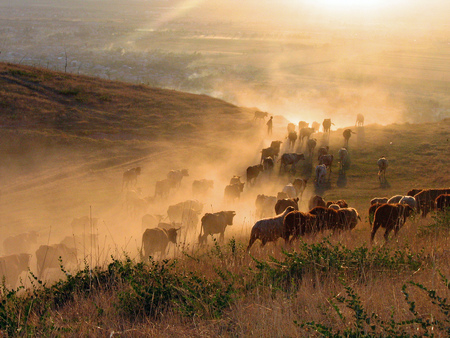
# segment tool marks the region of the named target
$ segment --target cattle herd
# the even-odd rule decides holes
[[[189,169],[170,170],[164,179],[155,182],[154,195],[144,197],[139,187],[139,177],[144,172],[140,167],[130,168],[123,173],[121,185],[126,213],[139,218],[141,225],[140,259],[146,260],[150,257],[163,258],[174,248],[183,234],[185,239],[192,238],[191,244],[199,248],[205,246],[211,238],[218,236],[217,241],[223,242],[226,230],[239,213],[241,194],[245,193],[254,199],[252,225],[247,248],[248,252],[258,239],[263,247],[268,242],[277,242],[281,237],[287,245],[292,245],[295,240],[305,236],[312,237],[327,231],[337,233],[353,230],[361,219],[359,213],[344,200],[326,201],[320,196],[329,185],[334,157],[328,145],[332,120],[326,118],[323,122],[322,144],[313,156],[318,142],[314,135],[319,132],[319,124],[315,121],[310,128],[308,122],[300,121],[298,126],[288,123],[285,140],[269,140],[271,146],[255,151],[258,163],[251,164],[241,175],[230,176],[222,190],[220,206],[226,209],[214,212],[204,212],[205,201],[209,201],[218,184],[211,179],[197,178],[192,181],[191,196],[178,203],[168,205],[169,200],[183,185],[185,177],[189,177]],[[60,267],[61,262],[66,266],[75,265],[84,258],[79,249],[99,245],[94,230],[100,221],[96,218],[84,216],[71,220],[72,235],[55,244],[37,246],[39,236],[34,230],[6,238],[3,242],[4,256],[0,257],[0,272],[7,286],[14,287],[19,283],[19,277],[30,269],[30,257],[35,256],[37,276],[44,279],[46,271]],[[368,241],[373,242],[377,231],[380,227],[385,229],[384,238],[388,242],[391,231],[396,235],[411,215],[420,213],[424,218],[433,210],[439,212],[450,206],[450,188],[440,189],[412,189],[404,194],[390,197],[375,197],[368,204],[368,217],[372,230]],[[343,132],[345,146],[339,149],[337,156],[339,163],[339,177],[343,177],[350,166],[348,147],[349,139],[354,132],[349,128]],[[386,171],[389,161],[383,156],[377,160],[380,186],[386,183]],[[268,182],[277,187],[278,193],[271,195],[264,194],[263,187]],[[154,213],[147,213],[151,203],[168,207]],[[255,124],[269,115],[259,111],[254,117]],[[356,122],[356,128],[363,128],[364,117],[359,113]],[[310,198],[304,199],[304,192],[308,185],[313,192]],[[36,245],[36,251],[29,252]]]

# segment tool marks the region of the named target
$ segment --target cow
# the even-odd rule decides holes
[[[263,194],[258,194],[255,202],[256,210],[256,215],[258,218],[271,217],[274,215],[274,210],[277,199],[275,196],[267,196]]]
[[[375,212],[377,208],[383,204],[384,204],[388,201],[384,202],[376,202],[372,204],[371,205],[368,210],[368,217],[369,223],[372,227]]]
[[[272,174],[274,167],[274,161],[272,157],[266,157],[265,159],[264,157],[262,164],[263,162],[263,171],[268,173],[270,175]]]
[[[316,216],[316,231],[321,232],[327,230],[340,230],[340,216],[337,210],[320,206],[317,206],[310,210],[309,213]]]
[[[185,209],[181,219],[181,224],[186,227],[187,231],[194,230],[196,230],[197,226],[199,222],[199,214],[193,209]]]
[[[425,189],[423,190],[419,193],[414,196],[415,200],[416,199],[418,211],[419,213],[422,212],[422,217],[426,217],[430,210],[433,210],[435,207],[435,201],[438,196],[442,194],[450,194],[450,188],[443,188],[439,189]]]
[[[360,113],[358,113],[356,119],[356,121],[355,126],[359,127],[363,127],[364,125],[364,115]]]
[[[123,173],[122,188],[122,190],[130,184],[132,185],[136,185],[137,183],[137,178],[141,173],[141,167],[134,167],[136,168],[131,168],[127,170]]]
[[[311,138],[310,140],[309,138],[306,144],[307,145],[308,157],[311,159],[313,155],[314,150],[317,144],[317,140],[315,138]]]
[[[98,234],[94,234],[88,233],[90,234],[66,236],[59,243],[65,245],[69,248],[76,248],[77,252],[84,253],[93,253],[98,246]]]
[[[249,166],[246,171],[247,179],[247,185],[249,186],[254,185],[259,174],[259,173],[263,172],[264,166],[263,168],[263,164],[258,164],[260,165]]]
[[[378,159],[377,164],[379,169],[378,173],[378,177],[381,184],[384,184],[386,181],[386,170],[388,166],[388,160],[384,157],[386,156],[382,156],[382,157]]]
[[[299,132],[302,128],[306,128],[309,127],[309,123],[308,123],[304,121],[299,121],[298,126],[298,128]]]
[[[246,251],[248,252],[253,244],[257,239],[261,240],[261,247],[265,245],[268,242],[276,242],[279,238],[283,236],[283,222],[286,215],[294,209],[291,205],[285,209],[283,213],[277,216],[271,218],[267,218],[257,221],[252,228],[248,246]]]
[[[311,135],[315,132],[314,128],[303,128],[299,130],[301,131],[300,132],[299,139],[301,146],[303,146],[304,139],[306,138],[308,140],[310,139]]]
[[[287,128],[288,135],[289,134],[293,132],[295,132],[295,124],[291,123],[288,123]]]
[[[170,242],[176,245],[178,232],[181,228],[172,228],[168,229],[158,228],[153,228],[151,229],[146,229],[142,236],[142,244],[143,260],[148,260],[151,255],[156,253],[160,253],[161,258],[165,257],[167,247]]]
[[[297,197],[297,193],[295,188],[292,183],[288,183],[290,184],[285,185],[282,191],[283,192],[285,192],[287,194],[288,198],[295,198]]]
[[[228,225],[233,225],[233,219],[236,214],[235,211],[222,211],[214,213],[206,213],[201,219],[201,228],[200,233],[198,237],[199,244],[206,244],[208,235],[220,234],[219,241],[223,242],[224,238],[224,234],[225,230]]]
[[[276,215],[278,215],[282,213],[289,207],[293,207],[295,209],[293,210],[298,210],[298,204],[299,198],[288,198],[284,199],[278,199],[275,205],[274,208]]]
[[[136,191],[137,190],[128,190],[125,197],[125,201],[126,209],[127,213],[134,215],[138,214],[142,214],[146,212],[148,208],[151,203],[152,199],[151,197],[145,197],[145,198],[141,196],[140,190]]]
[[[384,238],[387,243],[388,237],[390,232],[394,229],[394,237],[398,234],[399,229],[402,227],[406,220],[414,211],[409,205],[405,204],[387,204],[387,203],[379,206],[375,211],[371,234],[370,240],[372,244],[377,231],[379,227],[385,228]]]
[[[7,255],[11,255],[17,253],[31,253],[30,248],[37,244],[37,240],[39,236],[37,232],[32,230],[32,231],[27,232],[5,238],[3,242],[4,253]]]
[[[261,162],[262,162],[264,158],[269,157],[275,159],[279,154],[282,142],[283,141],[272,141],[270,147],[262,149],[261,154]]]
[[[214,180],[202,179],[200,180],[194,180],[192,184],[192,192],[194,196],[206,196],[214,187]]]
[[[316,122],[318,121],[313,121],[311,125],[311,127],[316,131],[314,132],[318,132],[320,128],[320,123]]]
[[[323,132],[326,133],[330,134],[331,129],[331,125],[333,125],[335,124],[331,122],[331,119],[324,119],[323,123],[322,124],[323,128]]]
[[[283,169],[285,173],[287,171],[286,169],[287,165],[292,165],[292,169],[296,167],[295,166],[299,161],[304,160],[305,160],[305,157],[303,153],[284,153],[281,157],[279,161],[281,162],[280,167],[280,173],[281,173]]]
[[[185,177],[189,176],[189,174],[188,169],[179,169],[177,170],[172,170],[167,174],[167,178],[169,181],[172,189],[176,189],[180,187],[183,177]]]
[[[254,113],[254,117],[253,119],[254,121],[259,120],[264,120],[267,116],[268,118],[269,113],[268,112],[256,111]]]
[[[350,129],[346,129],[343,131],[344,143],[344,147],[347,148],[348,148],[348,143],[350,138],[352,134],[357,134]]]
[[[156,181],[155,186],[155,193],[154,198],[167,198],[170,193],[170,191],[172,187],[172,182],[168,179],[167,178],[165,179]]]
[[[181,222],[183,218],[183,215],[186,213],[192,212],[198,215],[202,214],[203,207],[203,203],[200,202],[196,200],[186,200],[186,201],[178,203],[174,205],[170,205],[167,210],[167,214],[171,222]]]
[[[61,263],[66,270],[69,265],[69,267],[77,264],[77,249],[68,247],[64,244],[58,243],[60,244],[46,245],[42,245],[36,250],[37,270],[38,278],[42,278],[46,270],[52,268],[60,268]]]
[[[263,160],[263,159],[267,157],[275,158],[279,153],[279,149],[278,152],[275,148],[271,147],[269,147],[261,150],[261,164]]]
[[[331,174],[332,170],[332,165],[334,158],[335,157],[331,154],[324,154],[326,155],[321,155],[319,158],[319,165],[324,164],[328,170],[329,167],[330,171]]]
[[[285,217],[283,222],[283,226],[282,237],[285,241],[285,244],[291,244],[293,240],[294,240],[300,236],[311,234],[315,234],[317,230],[315,226],[316,216],[311,214],[295,210],[288,213]]]
[[[299,196],[300,194],[300,200],[302,199],[303,193],[306,188],[307,183],[307,179],[304,179],[296,178],[292,183],[296,191],[296,196]]]
[[[31,255],[27,253],[22,253],[18,254],[14,254],[0,257],[0,276],[2,279],[4,278],[6,286],[14,289],[17,285],[18,279],[22,272],[27,272],[29,267],[29,263]]]
[[[241,181],[241,177],[237,175],[235,175],[230,179],[230,183],[228,184],[232,185],[236,184],[240,184],[242,183]]]
[[[309,210],[313,209],[315,207],[319,206],[326,207],[326,203],[324,199],[320,196],[316,195],[310,198],[308,205]]]
[[[318,185],[324,184],[325,182],[327,171],[325,164],[319,164],[321,165],[317,165],[315,169],[316,183]]]
[[[450,208],[450,194],[440,194],[435,200],[436,211],[440,212],[444,212],[445,210]]]
[[[327,155],[329,151],[329,146],[323,146],[325,147],[320,147],[318,150],[318,159],[319,161],[322,155]]]
[[[357,226],[358,220],[361,221],[361,219],[356,209],[347,207],[345,208],[341,208],[336,211],[338,211],[339,221],[338,226],[338,230],[351,230]]]
[[[240,195],[243,190],[245,183],[234,183],[236,184],[231,184],[226,186],[224,192],[224,198],[225,202],[229,203],[233,203],[236,199],[240,199]]]
[[[338,151],[339,161],[339,172],[343,173],[344,172],[348,165],[348,161],[349,157],[347,148],[343,147]]]
[[[295,143],[297,139],[297,133],[294,131],[290,132],[289,132],[288,136],[289,144],[289,149],[293,150],[295,145]]]

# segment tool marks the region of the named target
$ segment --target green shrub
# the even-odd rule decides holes
[[[427,225],[419,227],[418,232],[419,236],[421,237],[433,235],[444,235],[448,236],[450,233],[450,208],[447,208],[443,211],[438,212],[432,216],[433,222]]]
[[[370,249],[364,245],[351,250],[340,243],[334,245],[326,238],[320,242],[311,244],[301,241],[296,251],[283,251],[283,259],[279,260],[269,256],[269,261],[261,261],[254,259],[256,263],[255,280],[257,284],[267,280],[273,287],[288,290],[293,284],[298,284],[302,279],[306,272],[313,272],[323,276],[327,275],[331,272],[343,276],[351,276],[358,279],[364,279],[367,272],[383,272],[387,270],[393,271],[406,270],[416,270],[423,264],[422,253],[415,254],[406,249],[393,251],[387,247],[373,247]]]
[[[303,322],[293,321],[298,325],[307,330],[311,330],[325,337],[417,337],[450,336],[450,306],[447,302],[447,299],[437,295],[436,291],[428,289],[420,284],[410,281],[408,284],[416,287],[425,292],[433,305],[437,306],[438,311],[441,315],[437,319],[437,312],[426,315],[421,314],[417,311],[415,302],[410,299],[406,284],[402,286],[402,291],[409,306],[409,311],[412,316],[411,319],[398,322],[394,319],[395,313],[392,312],[390,320],[384,320],[375,312],[369,313],[364,307],[357,293],[349,286],[342,282],[345,290],[346,296],[336,296],[328,300],[344,327],[344,331],[319,323],[313,322]],[[353,316],[352,320],[347,319],[342,312],[339,305],[343,305],[352,311]],[[448,279],[441,275],[443,284],[449,289],[449,283]],[[413,336],[410,332],[414,332]]]

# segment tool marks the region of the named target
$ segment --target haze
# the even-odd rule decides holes
[[[366,116],[366,123],[378,123],[438,121],[449,116],[448,84],[450,77],[450,55],[448,15],[450,8],[449,1],[407,1],[403,0],[337,1],[328,0],[236,1],[12,1],[0,0],[0,61],[39,66],[57,70],[214,96],[241,106],[256,107],[295,122],[302,120],[319,120],[332,116],[337,127],[353,124],[356,113],[363,112]]]

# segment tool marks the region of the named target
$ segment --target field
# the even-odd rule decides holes
[[[255,108],[239,107],[211,97],[87,77],[10,64],[0,64],[1,130],[1,190],[0,199],[1,239],[35,229],[40,239],[29,251],[32,255],[30,269],[36,277],[36,259],[33,254],[39,245],[57,243],[67,236],[72,236],[71,220],[86,215],[100,220],[94,230],[99,239],[96,245],[79,248],[77,265],[64,266],[69,278],[59,269],[50,270],[40,279],[23,272],[20,277],[25,290],[7,286],[2,290],[1,331],[7,335],[118,336],[326,336],[330,334],[363,336],[422,335],[426,333],[444,337],[449,331],[448,305],[444,299],[449,296],[450,261],[448,215],[409,219],[396,238],[385,245],[380,230],[372,247],[369,243],[370,231],[367,214],[370,198],[403,194],[412,188],[449,187],[449,119],[431,123],[370,124],[357,128],[352,125],[332,128],[329,141],[330,152],[336,154],[343,144],[343,127],[353,128],[357,133],[350,138],[349,151],[351,162],[345,187],[337,187],[338,169],[334,162],[330,188],[322,192],[325,200],[344,199],[359,211],[362,220],[352,232],[305,238],[287,249],[281,241],[261,248],[257,242],[248,254],[245,250],[252,225],[257,220],[254,203],[257,194],[275,195],[290,180],[287,174],[261,177],[254,187],[246,186],[239,201],[231,204],[223,202],[223,190],[233,175],[245,176],[246,167],[259,163],[261,150],[276,139],[285,140],[287,123],[309,119],[300,114],[294,118],[275,114],[273,136],[267,136],[265,122],[253,120]],[[234,224],[226,229],[224,243],[210,240],[206,248],[197,245],[198,230],[188,233],[182,230],[178,246],[169,246],[168,261],[140,264],[141,218],[144,213],[165,215],[168,206],[192,198],[191,181],[203,178],[215,180],[212,193],[202,199],[204,212],[236,210]],[[122,173],[135,165],[143,167],[135,188],[151,201],[144,209],[129,211],[126,204],[126,189],[122,189]],[[155,182],[166,177],[168,170],[183,168],[190,170],[179,188],[166,199],[154,198]],[[381,188],[377,176],[377,159],[384,155],[389,159],[388,186]],[[315,194],[312,171],[303,173],[309,181],[299,209],[306,211],[308,198]],[[319,146],[327,142],[320,131],[315,135]]]

